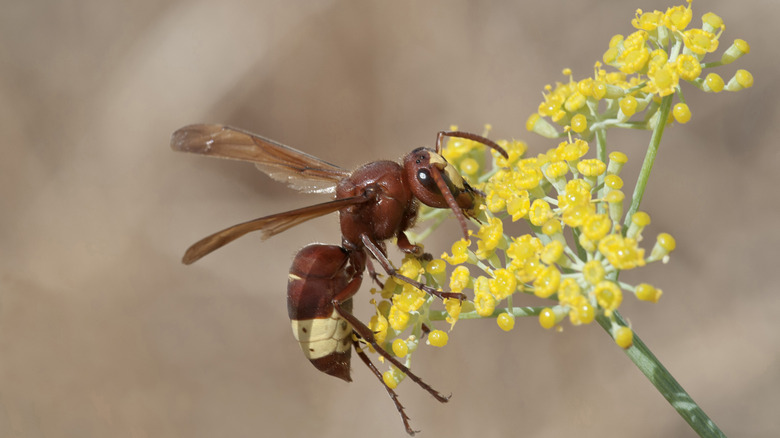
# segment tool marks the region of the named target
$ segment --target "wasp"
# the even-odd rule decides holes
[[[415,224],[420,203],[435,208],[448,208],[454,212],[464,236],[468,238],[467,218],[476,218],[477,207],[483,194],[468,184],[459,173],[441,154],[444,137],[454,137],[477,141],[508,157],[506,151],[493,141],[475,134],[459,131],[442,131],[437,134],[435,150],[423,147],[414,149],[399,162],[386,160],[373,161],[350,171],[264,137],[225,125],[197,124],[183,127],[172,134],[171,145],[173,150],[251,162],[272,178],[302,192],[334,194],[333,200],[240,223],[212,234],[195,243],[185,252],[183,263],[190,264],[217,249],[250,232],[260,231],[263,240],[308,220],[338,211],[342,238],[341,246],[318,244],[306,245],[294,258],[288,280],[288,310],[295,336],[308,359],[321,371],[349,382],[350,350],[355,349],[362,360],[380,380],[393,400],[408,433],[413,435],[407,416],[394,391],[384,383],[381,375],[362,350],[359,341],[369,344],[379,353],[442,403],[448,401],[384,350],[375,340],[372,332],[351,313],[351,298],[358,291],[365,269],[378,282],[371,260],[376,260],[389,276],[408,283],[436,297],[464,299],[464,294],[439,291],[398,273],[387,257],[385,242],[393,238],[401,251],[420,257],[424,256],[421,246],[411,243],[405,232]]]

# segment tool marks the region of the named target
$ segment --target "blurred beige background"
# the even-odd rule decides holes
[[[48,2],[3,2],[0,15],[0,242],[0,437],[115,437],[404,436],[402,425],[381,386],[358,361],[350,385],[319,373],[303,357],[290,332],[285,306],[286,272],[294,252],[311,241],[340,242],[335,217],[314,221],[262,244],[257,236],[245,237],[188,268],[178,262],[187,246],[209,233],[241,221],[321,201],[320,197],[297,194],[245,164],[174,153],[167,144],[172,131],[191,122],[222,122],[257,132],[349,168],[377,158],[398,158],[413,147],[432,144],[436,132],[454,123],[473,132],[492,122],[494,138],[521,138],[537,153],[554,144],[524,131],[525,118],[538,107],[543,85],[559,80],[562,67],[572,67],[579,78],[586,76],[614,33],[628,33],[635,8],[664,9],[682,1],[479,2],[473,1],[226,1]],[[720,14],[728,25],[721,44],[746,38],[753,52],[735,65],[717,70],[727,79],[738,67],[751,70],[757,85],[747,91],[709,95],[685,87],[694,120],[668,130],[643,208],[654,217],[647,239],[664,230],[676,236],[679,248],[667,266],[652,266],[627,279],[648,279],[666,292],[657,306],[625,299],[623,314],[682,384],[728,435],[748,437],[776,435],[780,429],[780,340],[778,151],[777,1],[695,1],[694,24],[708,10]],[[597,326],[544,331],[534,319],[524,319],[507,335],[491,321],[460,323],[444,349],[420,348],[412,368],[435,388],[454,397],[443,406],[408,381],[398,390],[414,424],[426,436],[632,437],[693,436],[689,428]],[[638,164],[650,133],[630,132],[610,136]],[[359,294],[358,317],[369,318],[368,293]],[[442,240],[427,242],[435,254],[446,248]],[[457,230],[452,222],[437,235]]]

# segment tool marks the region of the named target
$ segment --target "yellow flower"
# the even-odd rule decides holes
[[[663,18],[664,25],[673,31],[681,31],[685,29],[692,19],[691,0],[688,0],[688,4],[687,8],[681,5],[679,6],[668,8]]]
[[[632,269],[639,266],[644,266],[645,262],[644,257],[644,249],[638,248],[636,240],[632,238],[625,238],[618,234],[610,234],[601,240],[598,245],[599,252],[607,258],[611,265],[618,269],[623,270]]]
[[[652,12],[644,12],[640,9],[637,9],[635,18],[631,22],[634,27],[641,30],[650,31],[655,30],[658,26],[662,24],[663,15],[660,11],[656,10]]]
[[[622,292],[618,286],[614,282],[608,281],[603,281],[597,284],[592,293],[600,307],[603,309],[606,316],[611,316],[612,312],[618,308],[622,302]]]
[[[468,260],[468,246],[470,245],[470,241],[469,241],[464,238],[457,241],[452,245],[451,249],[453,254],[450,257],[447,253],[442,254],[441,258],[448,262],[452,265],[456,265],[464,263]]]
[[[679,79],[679,75],[674,64],[666,63],[659,67],[651,68],[648,74],[649,82],[647,88],[648,92],[656,94],[662,97],[672,94],[678,85]]]
[[[697,78],[702,73],[701,64],[698,59],[691,55],[683,54],[678,57],[676,63],[675,63],[677,71],[680,77],[685,80],[691,81]]]
[[[702,55],[713,52],[718,49],[718,38],[719,36],[701,29],[691,29],[683,32],[683,41],[687,49],[698,55]]]
[[[493,274],[494,278],[488,279],[489,288],[492,295],[499,301],[504,299],[513,294],[517,289],[517,281],[515,275],[510,271],[504,268],[495,270]]]

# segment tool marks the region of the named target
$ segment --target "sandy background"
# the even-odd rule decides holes
[[[473,132],[492,122],[494,138],[516,137],[528,141],[534,154],[552,143],[524,131],[525,118],[538,106],[543,85],[560,79],[563,66],[585,77],[613,34],[629,32],[634,9],[666,9],[667,1],[496,2],[442,1],[137,1],[5,2],[0,7],[0,243],[0,437],[110,437],[405,436],[394,408],[374,378],[358,362],[350,385],[316,372],[303,357],[290,332],[285,306],[286,271],[296,250],[312,240],[339,243],[335,217],[314,221],[262,244],[257,236],[244,238],[188,268],[178,262],[187,245],[226,225],[323,200],[295,193],[244,164],[173,153],[167,144],[172,130],[192,122],[224,122],[266,135],[349,168],[377,158],[394,158],[434,140],[435,132],[455,123]],[[779,197],[777,24],[779,4],[774,1],[695,1],[694,20],[710,9],[726,19],[725,47],[735,38],[746,38],[754,51],[738,64],[717,70],[727,79],[737,67],[752,71],[757,85],[746,92],[708,95],[686,88],[694,120],[668,131],[643,207],[654,217],[648,238],[663,230],[676,235],[679,248],[669,265],[651,267],[640,273],[666,292],[657,306],[626,300],[623,313],[681,383],[728,435],[769,436],[780,431],[780,325],[778,321]],[[596,325],[550,333],[528,318],[506,335],[489,320],[456,326],[447,349],[423,348],[415,357],[414,370],[453,399],[442,406],[409,382],[400,387],[401,398],[422,436],[642,437],[694,435],[685,424]],[[638,164],[650,133],[634,132],[611,137]],[[357,315],[368,318],[366,293]],[[444,244],[431,239],[428,246],[438,253]],[[452,222],[437,234],[457,230]]]

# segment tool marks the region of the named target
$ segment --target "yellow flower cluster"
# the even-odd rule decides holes
[[[597,321],[606,327],[619,347],[630,348],[634,334],[617,312],[627,293],[642,301],[658,302],[663,292],[649,283],[631,284],[618,280],[618,273],[658,261],[667,262],[676,244],[673,236],[661,232],[649,252],[641,246],[644,229],[650,225],[650,216],[638,208],[665,124],[674,120],[685,124],[692,116],[682,97],[681,79],[709,92],[736,91],[753,85],[751,73],[739,69],[728,82],[713,72],[703,76],[703,70],[731,63],[751,50],[744,40],[735,40],[717,62],[703,62],[704,57],[716,50],[725,27],[721,18],[712,13],[703,14],[701,28],[690,28],[692,13],[690,0],[685,5],[654,12],[638,11],[632,22],[634,33],[614,36],[592,76],[575,82],[569,69],[563,71],[570,81],[546,87],[545,99],[527,122],[528,129],[550,138],[565,137],[557,146],[535,156],[527,156],[528,145],[520,141],[497,141],[508,153],[508,159],[493,151],[491,163],[485,145],[463,138],[449,138],[441,154],[485,197],[475,213],[480,229],[455,243],[439,259],[421,260],[407,255],[398,273],[438,289],[466,294],[467,300],[446,299],[443,310],[431,310],[435,298],[403,282],[388,279],[374,301],[376,311],[369,324],[379,344],[408,363],[421,340],[432,346],[446,346],[449,334],[434,327],[436,321],[446,320],[451,331],[460,319],[495,318],[500,330],[512,331],[517,316],[536,316],[543,328],[560,328],[564,318],[576,326]],[[633,193],[626,197],[621,172],[628,159],[624,152],[607,150],[606,129],[613,127],[655,129]],[[394,388],[404,375],[393,367],[383,375],[386,383]],[[420,220],[446,216],[447,210],[422,208]],[[541,306],[517,307],[515,299],[544,300]],[[517,234],[517,221],[526,223],[531,232]],[[554,124],[566,127],[560,134]],[[625,201],[631,201],[628,210],[624,211]]]
[[[532,294],[540,298],[557,300],[556,304],[540,313],[540,323],[545,327],[555,327],[566,315],[574,325],[591,323],[600,312],[609,318],[622,302],[624,291],[636,294],[639,299],[654,302],[660,297],[660,291],[647,284],[633,286],[614,280],[616,272],[644,266],[648,262],[666,259],[675,243],[669,234],[661,234],[649,257],[639,245],[642,231],[649,223],[649,215],[643,212],[635,213],[628,227],[622,227],[623,205],[622,181],[619,174],[627,159],[624,153],[611,152],[608,162],[585,157],[589,150],[588,143],[580,139],[560,143],[557,147],[535,157],[519,158],[511,168],[501,168],[482,186],[487,198],[482,226],[475,235],[476,249],[472,251],[468,241],[463,239],[454,243],[450,254],[443,254],[442,259],[455,266],[448,285],[453,292],[473,288],[475,312],[482,317],[507,315],[498,322],[502,329],[511,329],[514,323],[510,304],[506,312],[495,313],[502,301],[508,300],[517,292]],[[525,219],[535,232],[517,237],[506,236],[501,216],[514,221]],[[483,275],[471,275],[475,267],[483,271]],[[568,227],[571,231],[568,242],[565,234]]]
[[[546,121],[545,117],[561,126],[565,126],[587,139],[596,131],[610,126],[631,123],[631,127],[651,129],[658,123],[658,98],[678,93],[680,100],[671,116],[679,123],[687,123],[692,116],[681,94],[680,79],[686,81],[707,92],[736,91],[752,86],[754,77],[746,70],[739,69],[727,83],[715,72],[701,78],[703,69],[729,64],[750,51],[748,43],[740,39],[735,40],[718,61],[704,63],[704,57],[718,49],[720,38],[725,28],[722,19],[713,13],[703,14],[701,28],[687,28],[692,20],[691,0],[686,6],[678,6],[662,11],[645,12],[638,10],[632,24],[636,31],[630,34],[613,36],[601,62],[596,63],[593,77],[575,81],[570,70],[564,69],[564,75],[569,76],[568,83],[557,83],[555,87],[547,85],[544,100],[526,122],[527,129],[551,138],[561,135],[555,127]],[[647,114],[639,121],[631,121],[633,116],[647,109]],[[617,71],[607,71],[603,65],[614,67]]]

